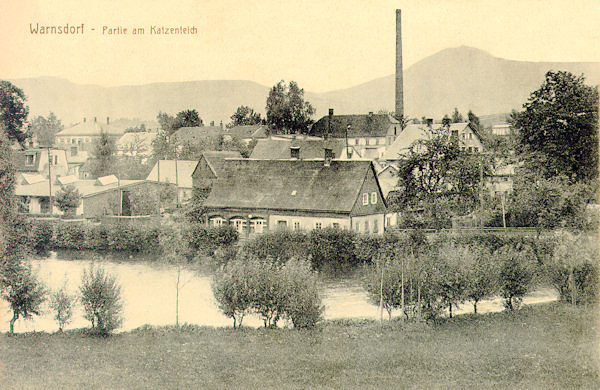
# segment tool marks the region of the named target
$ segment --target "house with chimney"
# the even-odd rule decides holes
[[[377,159],[382,158],[386,150],[396,139],[402,131],[402,127],[400,122],[392,116],[388,114],[376,114],[370,112],[365,115],[331,115],[325,116],[315,122],[309,131],[309,135],[327,138],[341,139],[348,140],[348,144],[356,150],[360,158],[369,159]]]
[[[382,234],[385,227],[386,204],[371,161],[332,160],[328,159],[302,160],[293,159],[281,160],[225,159],[221,173],[214,183],[210,194],[204,203],[206,212],[205,221],[208,226],[233,225],[243,238],[281,228],[296,230],[324,229],[328,227],[354,230],[361,233]]]
[[[53,148],[33,148],[35,149],[17,150],[13,151],[13,160],[14,168],[18,178],[19,174],[23,173],[28,174],[38,174],[46,178],[51,174],[54,179],[58,176],[64,176],[72,174],[70,168],[65,150]]]
[[[83,117],[83,121],[71,127],[64,129],[55,135],[55,146],[69,151],[75,148],[79,151],[81,150],[91,152],[94,150],[94,143],[100,140],[101,134],[104,133],[115,142],[125,133],[123,129],[110,125],[110,119],[108,116],[105,123],[98,121],[95,116],[91,121]]]
[[[390,145],[384,154],[382,159],[386,161],[391,162],[399,160],[404,154],[408,152],[414,142],[429,139],[435,133],[441,132],[448,136],[448,140],[456,140],[462,149],[471,152],[482,152],[484,148],[482,137],[471,124],[466,122],[446,124],[434,124],[430,118],[426,124],[408,124],[396,139],[392,145]]]

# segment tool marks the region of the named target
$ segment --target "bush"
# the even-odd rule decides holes
[[[235,259],[225,265],[224,269],[216,273],[213,277],[211,287],[219,309],[225,316],[233,319],[233,328],[238,328],[242,326],[243,318],[250,310],[252,306],[252,293],[251,286],[252,266],[244,259]]]
[[[283,263],[287,262],[291,258],[308,258],[307,234],[303,231],[294,231],[287,229],[277,229],[277,230],[260,235],[246,243],[244,247],[245,251],[259,258],[268,259],[274,262]]]
[[[10,322],[10,328],[9,332],[12,334],[14,330],[14,324],[19,317],[26,318],[31,318],[33,314],[39,315],[41,304],[46,300],[46,290],[35,274],[28,265],[16,264],[9,274],[3,275],[3,282],[0,287],[0,291],[4,300],[9,304],[10,308],[13,312],[13,316]]]
[[[73,310],[73,305],[75,301],[75,297],[67,293],[66,281],[62,287],[58,290],[51,293],[50,302],[50,308],[55,312],[54,318],[58,323],[59,327],[59,331],[62,331],[65,325],[69,324],[72,320]]]
[[[504,306],[511,311],[517,309],[520,305],[522,298],[530,289],[534,274],[533,269],[533,255],[529,248],[524,248],[520,252],[511,247],[502,247],[496,254],[496,258],[501,262],[500,279],[500,290],[501,296],[505,299]]]
[[[183,232],[183,237],[189,244],[191,249],[202,253],[211,257],[217,249],[230,247],[235,245],[238,240],[238,234],[234,227],[227,225],[216,227],[207,227],[200,223],[190,223]]]
[[[306,261],[292,259],[285,264],[281,270],[282,283],[285,289],[285,315],[292,323],[294,328],[313,329],[322,319],[324,308],[321,302],[315,273],[311,271],[310,264]]]
[[[309,252],[313,269],[329,271],[336,275],[347,272],[353,268],[358,264],[355,249],[355,239],[356,233],[349,230],[343,230],[332,228],[327,228],[320,230],[316,229],[311,231],[308,236],[309,244]]]
[[[78,250],[85,249],[86,245],[86,228],[82,225],[78,223],[60,223],[56,225],[54,243],[55,248],[62,249],[73,249]]]
[[[53,245],[53,225],[46,221],[42,221],[38,223],[32,224],[31,228],[31,232],[30,241],[33,247],[37,253],[44,253],[48,251]]]
[[[107,334],[120,326],[122,322],[121,286],[117,282],[116,276],[107,274],[103,267],[92,264],[89,271],[84,269],[80,289],[80,301],[84,307],[85,313],[84,317],[92,323],[92,330],[102,333]]]

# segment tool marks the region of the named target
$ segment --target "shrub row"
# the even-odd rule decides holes
[[[312,328],[321,320],[324,309],[321,303],[316,281],[316,275],[310,268],[310,264],[304,260],[292,259],[284,264],[261,260],[252,256],[241,255],[227,264],[222,271],[216,273],[213,279],[212,286],[213,293],[220,309],[224,315],[233,319],[233,328],[240,327],[245,315],[249,313],[255,313],[262,319],[265,327],[275,327],[280,319],[289,319],[295,328]]]
[[[160,235],[170,233],[171,226],[150,226],[146,227],[121,225],[92,225],[76,223],[53,223],[46,221],[29,221],[30,227],[28,234],[29,247],[35,249],[39,254],[49,250],[65,249],[70,250],[115,251],[139,253],[158,253],[162,251]],[[203,252],[211,257],[218,248],[234,246],[237,242],[237,234],[235,230],[228,226],[216,228],[206,228],[197,223],[184,228],[183,237],[179,245],[184,248],[186,253]]]

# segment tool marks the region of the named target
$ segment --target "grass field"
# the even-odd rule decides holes
[[[79,331],[56,334],[36,333],[10,336],[0,334],[0,388],[8,389],[107,388],[206,389],[241,388],[256,389],[357,388],[372,389],[413,388],[436,389],[492,388],[503,389],[599,389],[598,308],[576,308],[558,303],[527,306],[515,314],[499,313],[476,316],[464,315],[432,325],[414,323],[403,326],[397,321],[381,324],[371,321],[334,321],[324,323],[318,330],[306,332],[289,329],[244,329],[191,327],[173,328],[145,328],[104,338],[88,336]]]

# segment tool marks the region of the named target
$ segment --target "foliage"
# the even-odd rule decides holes
[[[236,126],[249,125],[256,125],[261,123],[262,119],[260,113],[256,112],[251,108],[247,106],[239,106],[234,114],[231,117],[231,122],[225,126],[231,128]]]
[[[84,269],[81,282],[80,291],[80,299],[85,311],[84,317],[92,323],[92,329],[100,333],[109,333],[120,326],[122,322],[122,310],[121,287],[117,281],[116,276],[108,274],[102,266],[96,266],[92,264],[89,270]]]
[[[43,285],[28,265],[20,264],[13,273],[4,282],[1,290],[3,299],[9,304],[10,308],[13,312],[13,316],[10,322],[10,333],[14,333],[14,324],[19,317],[27,319],[32,317],[33,314],[40,315],[40,307],[46,298],[46,291]]]
[[[174,119],[172,126],[172,130],[175,131],[183,127],[194,127],[203,126],[202,120],[199,116],[198,112],[194,109],[190,110],[184,110],[178,113]]]
[[[465,266],[469,260],[472,260],[472,252],[466,247],[456,246],[450,242],[445,245],[438,248],[437,253],[432,257],[437,257],[436,266],[439,272],[439,278],[435,286],[437,294],[443,307],[449,309],[449,317],[452,318],[453,314],[453,307],[457,306],[465,300],[469,281],[467,272]]]
[[[309,254],[308,245],[308,236],[306,232],[302,231],[295,231],[288,229],[276,229],[276,230],[261,234],[252,240],[247,241],[244,246],[245,251],[259,258],[263,258],[276,263],[285,263],[292,258],[299,258],[303,259],[308,258]]]
[[[544,179],[529,175],[527,170],[519,170],[515,178],[514,191],[507,203],[507,225],[514,226],[535,227],[549,229],[564,227],[581,229],[585,227],[586,221],[585,212],[588,202],[592,201],[597,183],[596,181],[587,183],[582,181],[573,183],[563,176]]]
[[[6,80],[0,80],[0,124],[4,133],[10,142],[18,141],[22,145],[27,136],[22,130],[23,126],[26,121],[29,111],[29,107],[24,103],[27,99],[22,90]]]
[[[51,111],[46,119],[42,116],[38,116],[31,120],[28,125],[28,129],[27,133],[37,137],[38,143],[42,146],[50,146],[54,145],[55,139],[55,135],[62,130],[64,127],[61,122],[52,111]]]
[[[458,143],[450,139],[443,127],[439,130],[426,129],[429,133],[428,138],[415,141],[406,153],[401,156],[399,167],[398,193],[389,198],[392,209],[399,210],[410,208],[424,208],[423,224],[448,224],[450,216],[457,215],[465,215],[476,208],[479,191],[481,173],[487,174],[489,170],[487,163],[483,162],[481,157],[461,149]]]
[[[73,306],[76,300],[76,297],[68,293],[66,280],[62,287],[58,290],[51,293],[50,300],[50,308],[55,312],[54,318],[58,323],[59,327],[59,331],[62,331],[65,326],[69,324],[72,320],[73,312]]]
[[[281,270],[281,275],[282,281],[285,291],[285,317],[289,319],[295,328],[308,329],[314,328],[321,320],[325,309],[321,302],[316,275],[311,269],[310,262],[294,258],[284,264]]]
[[[114,169],[116,148],[114,140],[108,136],[107,132],[101,131],[100,139],[95,141],[93,154],[95,158],[93,161],[91,169],[91,175],[96,178],[112,174]]]
[[[552,260],[546,264],[547,272],[554,287],[559,291],[561,300],[575,305],[580,304],[597,303],[599,282],[598,257],[598,244],[597,237],[591,237],[563,232],[558,241]]]
[[[207,255],[211,256],[219,249],[229,248],[235,246],[238,240],[238,231],[232,226],[228,225],[224,225],[216,227],[207,227],[201,223],[191,223],[187,225],[182,233],[184,239],[189,245],[192,251],[197,251]]]
[[[481,247],[472,250],[472,255],[465,258],[466,263],[465,267],[467,283],[465,293],[465,297],[473,303],[473,308],[475,315],[477,312],[477,304],[484,299],[490,298],[497,294],[499,289],[499,266],[491,254],[490,251]]]
[[[57,192],[54,201],[59,210],[66,214],[74,214],[81,203],[81,195],[78,189],[73,185],[66,185]]]
[[[242,326],[244,316],[249,313],[252,306],[252,291],[251,289],[253,265],[244,258],[237,258],[225,265],[224,269],[215,273],[212,280],[211,285],[212,291],[219,308],[225,316],[233,319],[233,328],[238,328]]]
[[[533,271],[533,255],[530,248],[521,248],[518,250],[511,246],[506,246],[495,252],[495,258],[501,263],[500,278],[500,291],[501,295],[504,299],[504,304],[506,308],[512,311],[519,308],[522,298],[530,289],[534,274]]]
[[[451,123],[459,123],[464,122],[463,116],[460,113],[457,108],[456,109],[455,107],[452,115],[450,119],[451,119]]]
[[[512,124],[519,132],[519,151],[523,154],[537,154],[543,157],[543,163],[538,166],[538,173],[547,178],[559,175],[565,175],[574,180],[588,180],[598,177],[598,88],[584,84],[584,77],[561,71],[556,72],[550,71],[546,73],[544,84],[537,90],[532,92],[523,110],[512,117]]]
[[[356,234],[354,231],[331,228],[314,229],[308,233],[309,253],[313,269],[326,271],[335,274],[345,273],[357,265],[357,259],[355,253],[355,243],[354,238]]]
[[[399,259],[391,258],[379,257],[374,263],[367,268],[364,285],[365,289],[369,295],[370,301],[375,304],[381,304],[384,309],[388,312],[389,320],[391,320],[392,310],[402,307],[402,300],[403,296],[402,292],[403,274],[403,263]]]
[[[304,90],[300,88],[296,82],[291,81],[287,87],[282,79],[281,81],[272,87],[267,98],[266,105],[266,122],[275,133],[294,134],[306,133],[309,126],[314,122],[309,118],[316,112],[311,104],[304,100]]]

